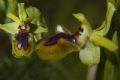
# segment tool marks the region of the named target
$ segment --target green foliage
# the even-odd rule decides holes
[[[0,11],[5,11],[6,6],[5,5],[5,1],[4,0],[0,0]]]

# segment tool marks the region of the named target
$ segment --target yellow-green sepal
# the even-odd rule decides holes
[[[118,48],[118,46],[110,40],[102,36],[98,33],[97,32],[93,32],[91,36],[90,37],[90,41],[94,43],[94,44],[105,48],[108,49],[108,50],[113,52],[117,50]]]
[[[39,10],[37,8],[33,7],[29,6],[31,7],[26,8],[26,12],[29,18],[32,19],[31,22],[33,24],[37,25],[37,29],[34,31],[34,35],[35,41],[37,41],[41,39],[42,37],[41,38],[41,33],[49,31],[48,30],[46,26],[42,26],[42,24],[47,25],[44,23],[39,22],[41,21],[40,18],[41,14]]]
[[[3,24],[0,25],[0,29],[5,30],[3,31],[7,32],[11,34],[15,34],[18,33],[18,26],[20,25],[15,22],[12,23],[9,23],[5,24],[1,25]]]
[[[36,24],[36,21],[39,20],[41,14],[39,10],[36,8],[31,6],[27,8],[26,7],[26,12],[28,16],[31,20],[32,25],[33,24]]]
[[[102,24],[100,24],[102,25],[93,31],[95,31],[99,33],[100,35],[105,36],[108,32],[110,28],[113,15],[115,13],[116,9],[114,5],[110,2],[108,2],[107,5],[107,10],[106,17]]]
[[[35,33],[34,36],[35,41],[37,41],[41,39],[42,37],[41,33],[46,32],[48,32],[47,28],[44,28],[39,26],[34,33]]]
[[[12,13],[8,13],[7,16],[7,17],[11,19],[15,22],[19,24],[21,23],[20,19],[18,18],[20,17],[18,17]]]
[[[25,11],[24,3],[18,3],[18,14],[21,21],[26,21],[27,17],[26,10]]]

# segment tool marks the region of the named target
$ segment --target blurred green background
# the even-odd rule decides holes
[[[88,68],[86,65],[82,64],[80,60],[79,59],[78,52],[75,52],[69,55],[60,61],[56,62],[48,62],[40,60],[35,52],[33,53],[32,58],[28,59],[23,58],[21,59],[17,59],[12,56],[10,35],[1,30],[0,31],[0,80],[86,80],[87,78]],[[49,35],[51,35],[55,33],[55,28],[57,24],[59,24],[63,25],[69,29],[70,31],[74,31],[79,27],[79,23],[72,15],[73,13],[77,13],[80,12],[84,13],[90,22],[93,28],[99,27],[105,17],[106,9],[106,1],[104,0],[60,0],[17,0],[17,1],[26,3],[26,5],[31,5],[36,7],[40,9],[41,12],[44,17],[46,22],[49,29]],[[104,67],[104,54],[100,56],[103,56],[99,67],[97,68],[99,69],[97,73],[96,74],[96,80],[102,80],[103,73]],[[5,18],[5,12],[4,10],[0,10],[0,23],[4,23],[3,22]],[[6,9],[8,8],[7,5],[8,5],[7,0],[5,0]],[[119,24],[120,22],[116,22],[115,24],[115,21],[113,25]],[[119,21],[119,18],[114,18],[118,21]]]

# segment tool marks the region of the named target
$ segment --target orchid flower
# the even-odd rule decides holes
[[[41,38],[41,33],[46,32],[47,32],[47,28],[41,26],[40,17],[41,15],[38,9],[34,7],[31,6],[26,8],[24,7],[24,3],[18,3],[18,12],[17,16],[18,15],[17,17],[16,15],[12,13],[8,13],[7,16],[9,18],[12,20],[13,20],[13,21],[9,23],[3,24],[0,25],[0,29],[1,29],[8,33],[12,36],[12,52],[15,57],[30,57],[31,53],[33,52],[34,46],[34,42],[40,40]],[[37,28],[32,32],[30,32],[31,29],[35,27],[29,25],[29,24],[33,24],[37,26]]]
[[[110,25],[112,18],[113,15],[116,10],[115,6],[110,2],[108,2],[107,5],[107,9],[106,18],[103,22],[101,26],[96,29],[92,30],[94,29],[92,29],[90,24],[82,13],[74,14],[74,17],[79,20],[82,24],[81,25],[81,29],[82,27],[84,31],[80,37],[78,39],[78,44],[79,42],[80,46],[83,46],[78,50],[80,51],[79,56],[81,61],[85,64],[89,66],[91,66],[99,63],[100,61],[100,47],[106,48],[108,50],[114,52],[118,49],[118,46],[110,40],[104,37],[108,32],[110,28]]]

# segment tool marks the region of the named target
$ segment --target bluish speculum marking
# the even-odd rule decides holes
[[[17,35],[18,45],[17,43],[18,49],[22,49],[22,47],[25,51],[27,49],[29,45],[28,41],[29,37],[29,32],[28,34],[29,30],[27,27],[23,26],[21,26],[20,28],[19,26],[19,31]]]
[[[48,46],[53,45],[57,43],[59,39],[63,38],[64,39],[71,42],[71,43],[75,43],[76,40],[75,39],[72,35],[67,34],[63,33],[60,33],[56,35],[51,37],[48,39],[47,40],[45,43],[45,46]]]
[[[18,41],[18,48],[21,49],[23,47],[25,49],[29,48],[28,47],[28,35],[29,37],[28,33],[18,33],[17,37]]]

